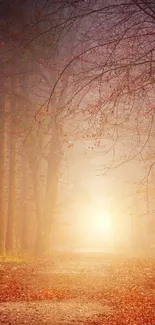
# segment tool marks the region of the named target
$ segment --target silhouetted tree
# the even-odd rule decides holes
[[[6,192],[5,190],[6,186],[6,182],[5,178],[6,172],[5,167],[6,169],[6,137],[5,139],[6,131],[6,84],[6,80],[1,80],[0,89],[0,255],[4,255],[6,247],[5,246],[5,241],[6,221]]]

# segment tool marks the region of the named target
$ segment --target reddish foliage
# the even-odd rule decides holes
[[[97,314],[97,320],[88,323],[94,325],[100,324],[113,325],[143,325],[155,325],[155,276],[154,271],[155,261],[149,259],[137,260],[139,259],[129,260],[119,260],[115,259],[105,267],[104,260],[96,266],[95,273],[93,270],[93,261],[89,270],[84,268],[75,274],[68,270],[68,275],[65,268],[60,273],[56,273],[57,269],[51,261],[35,262],[33,265],[29,263],[25,264],[3,263],[0,264],[0,302],[13,301],[59,300],[82,298],[95,301],[112,306],[114,312],[110,314]],[[75,260],[75,270],[79,268],[80,262]],[[66,268],[71,259],[66,263]]]

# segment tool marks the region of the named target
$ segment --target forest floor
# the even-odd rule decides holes
[[[51,257],[36,260],[22,261],[4,261],[0,260],[0,325],[4,324],[9,325],[13,324],[20,325],[24,324],[41,325],[57,325],[61,324],[72,325],[82,324],[93,325],[155,325],[155,258],[136,257],[132,258],[107,254],[102,254],[80,253],[78,254],[55,254]]]

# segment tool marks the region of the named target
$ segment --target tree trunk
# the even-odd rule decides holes
[[[22,170],[21,175],[21,184],[20,191],[21,189],[20,206],[20,249],[22,253],[28,253],[29,249],[29,235],[28,219],[29,221],[28,214],[28,188],[29,184],[28,173],[27,163],[26,165],[25,157],[24,156],[21,160],[22,167],[21,165]]]
[[[58,193],[57,193],[59,177],[58,173],[59,171],[61,157],[60,142],[58,131],[57,132],[55,121],[54,122],[52,126],[52,137],[51,141],[50,146],[48,161],[47,182],[45,200],[44,211],[45,217],[46,215],[45,222],[45,246],[46,252],[49,252],[51,243],[52,227],[54,223],[55,210],[56,206],[57,197]]]
[[[35,162],[33,164],[31,160],[32,181],[33,181],[34,196],[36,213],[36,223],[37,223],[36,227],[36,231],[35,250],[35,254],[38,255],[43,254],[44,252],[44,222],[45,222],[43,214],[43,199],[41,196],[40,186],[38,176],[38,170],[39,168]]]
[[[5,180],[6,164],[6,160],[5,141],[5,89],[4,85],[1,85],[0,94],[0,255],[6,254],[5,253],[5,216],[5,193]]]
[[[7,252],[12,253],[16,253],[17,248],[18,226],[18,209],[17,205],[18,199],[18,175],[18,149],[17,128],[17,104],[14,97],[14,93],[15,87],[17,83],[14,81],[12,76],[11,83],[11,88],[12,98],[10,98],[10,115],[11,119],[10,126],[10,151],[9,172],[9,186],[8,207],[8,212],[7,229],[6,244]]]

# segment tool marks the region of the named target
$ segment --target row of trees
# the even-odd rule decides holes
[[[154,135],[154,53],[155,45],[154,28],[155,10],[153,1],[117,1],[113,0],[109,1],[38,1],[33,4],[29,0],[21,1],[17,0],[13,2],[8,0],[0,4],[1,31],[0,36],[1,55],[0,116],[0,254],[8,253],[33,251],[38,254],[49,251],[52,226],[55,220],[56,208],[59,200],[58,191],[58,186],[62,161],[66,147],[70,147],[76,139],[81,138],[85,139],[94,138],[94,143],[108,134],[114,139],[112,149],[114,154],[118,142],[128,135],[132,138],[131,147],[121,157],[121,161],[115,161],[115,156],[110,166],[115,167],[139,156],[146,162],[146,153],[145,149]],[[154,150],[152,146],[151,161],[148,165],[147,176],[154,163]]]
[[[3,65],[1,67],[1,134],[2,132],[0,153],[1,161],[1,167],[0,190],[1,195],[0,206],[1,229],[0,240],[0,251],[1,253],[32,250],[38,253],[44,252],[48,249],[51,226],[55,209],[57,195],[58,175],[61,156],[61,136],[60,119],[57,115],[57,111],[61,100],[66,94],[65,84],[58,88],[57,94],[53,96],[53,102],[46,104],[49,92],[57,77],[56,73],[58,49],[57,37],[61,34],[58,27],[53,30],[47,35],[38,39],[38,35],[45,32],[50,27],[59,21],[60,14],[65,8],[58,7],[58,15],[52,12],[53,7],[42,3],[38,4],[38,8],[33,8],[29,2],[24,2],[17,1],[16,6],[9,1],[1,5],[2,11],[2,23],[3,31],[1,34],[2,39],[1,48],[2,48],[1,57]],[[42,18],[37,18],[39,14]],[[52,57],[52,62],[48,62]]]

